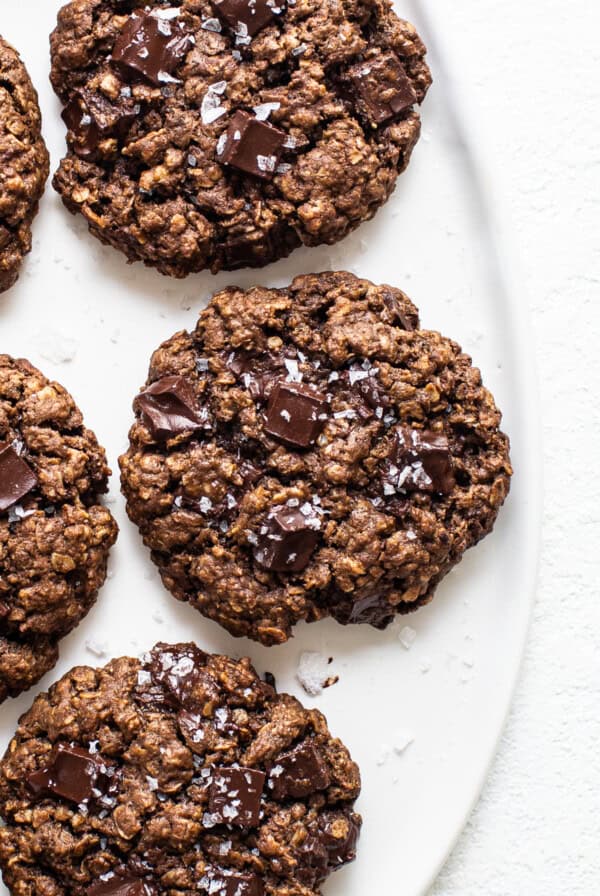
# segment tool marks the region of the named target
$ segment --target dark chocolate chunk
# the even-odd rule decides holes
[[[409,331],[413,331],[417,329],[419,325],[419,317],[416,311],[408,311],[403,309],[396,295],[384,288],[383,300],[385,305],[385,311],[383,312],[384,320],[394,325],[400,325],[401,328]]]
[[[267,180],[272,179],[281,158],[287,134],[267,122],[258,119],[245,111],[239,111],[234,114],[225,136],[217,150],[218,160],[223,164],[230,165],[248,174]]]
[[[267,684],[275,690],[277,689],[277,685],[275,675],[269,671],[265,671],[263,678],[266,684]]]
[[[260,532],[254,555],[256,562],[266,570],[280,572],[299,572],[306,567],[317,544],[319,536],[320,520],[316,515],[306,515],[298,508],[280,507],[270,513]]]
[[[415,430],[405,426],[398,426],[394,434],[394,440],[387,464],[384,469],[383,481],[384,495],[420,491],[428,493],[445,495],[450,493],[455,485],[452,460],[446,435],[429,431]]]
[[[161,17],[157,14],[136,12],[132,14],[117,38],[112,53],[112,64],[123,77],[141,76],[156,86],[161,86],[174,80],[173,73],[193,44],[191,36],[187,34],[179,21]]]
[[[62,113],[62,117],[72,136],[73,150],[83,158],[93,156],[100,142],[109,137],[123,137],[141,109],[130,97],[121,97],[117,103],[112,103],[104,96],[88,89],[83,89],[74,93]]]
[[[0,601],[0,620],[4,619],[5,618],[9,615],[10,611],[9,607],[4,601]]]
[[[0,513],[7,510],[35,488],[38,483],[37,476],[26,461],[22,459],[9,443],[0,444]]]
[[[395,616],[395,608],[391,606],[386,596],[376,593],[356,600],[352,604],[342,603],[332,607],[332,614],[336,620],[342,624],[369,624],[378,629],[385,629]]]
[[[328,404],[327,397],[308,384],[281,381],[276,384],[271,393],[266,416],[265,429],[267,433],[293,446],[304,448],[314,444],[328,416]]]
[[[227,366],[240,380],[255,401],[262,402],[268,400],[273,390],[277,384],[285,368],[285,360],[283,356],[269,353],[258,356],[242,351],[235,351],[228,353],[226,360]]]
[[[358,111],[374,126],[380,125],[414,105],[417,101],[417,95],[411,82],[397,56],[390,51],[368,60],[356,64],[347,71],[345,79],[354,95],[353,100]]]
[[[116,874],[107,880],[99,880],[87,888],[86,892],[87,896],[151,896],[154,892],[154,888],[146,884],[139,878],[123,873],[125,874]]]
[[[275,18],[276,12],[280,14],[282,10],[278,4],[284,0],[213,0],[213,4],[220,19],[230,27],[238,38],[239,42],[243,43],[245,38],[254,36]]]
[[[243,828],[257,827],[260,819],[261,802],[266,776],[264,772],[249,768],[233,767],[212,767],[212,781],[209,793],[209,810],[215,823],[222,823]]]
[[[186,432],[208,427],[208,415],[205,409],[198,407],[193,388],[188,380],[178,374],[161,378],[137,396],[133,408],[140,411],[143,421],[155,439],[165,440]]]
[[[191,643],[172,648],[167,645],[159,644],[152,650],[147,667],[153,687],[146,689],[147,702],[164,703],[176,709],[182,708],[191,710],[200,709],[218,699],[218,686],[205,670],[206,654]],[[142,683],[142,701],[144,687]]]
[[[301,799],[311,794],[325,789],[329,786],[331,779],[328,767],[323,757],[317,748],[311,742],[307,741],[298,745],[293,749],[279,756],[271,770],[269,780],[269,787],[275,799],[281,800],[288,798]]]
[[[91,799],[100,797],[107,788],[106,765],[101,757],[82,748],[59,742],[53,749],[49,764],[44,768],[29,775],[26,782],[35,796],[42,797],[51,794],[79,805]]]
[[[344,380],[348,382],[351,388],[360,395],[368,409],[376,414],[379,418],[383,417],[384,412],[390,405],[389,397],[378,379],[378,370],[375,366],[353,365],[349,370],[344,372]],[[372,417],[373,413],[360,414],[365,417]]]
[[[256,874],[249,872],[234,871],[211,868],[207,873],[205,879],[200,881],[200,887],[211,896],[264,896],[264,885],[262,881]]]
[[[360,832],[360,828],[357,817],[332,811],[322,815],[319,821],[320,834],[319,838],[328,851],[330,865],[337,867],[352,861],[356,858],[356,848]]]

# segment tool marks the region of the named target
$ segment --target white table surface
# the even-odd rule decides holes
[[[447,34],[462,55],[460,77],[467,80],[483,131],[495,148],[524,273],[523,300],[528,302],[539,369],[544,436],[545,522],[538,598],[514,707],[483,797],[430,896],[594,896],[600,892],[600,476],[600,142],[600,5],[586,0],[461,0],[451,3],[439,0],[434,5]]]

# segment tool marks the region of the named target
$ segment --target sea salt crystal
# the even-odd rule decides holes
[[[302,374],[299,370],[298,364],[296,360],[287,358],[283,360],[288,373],[287,379],[296,382],[302,382]]]
[[[99,658],[107,657],[108,652],[108,646],[107,642],[100,642],[93,639],[88,639],[85,643],[86,648],[90,653]]]
[[[216,18],[208,18],[201,24],[201,28],[204,30],[216,33],[220,33],[222,31],[222,27],[220,21]]]
[[[414,737],[410,732],[402,730],[397,732],[394,738],[394,743],[393,747],[394,751],[397,755],[402,755],[405,751],[414,741]]]
[[[383,766],[387,762],[389,758],[391,753],[391,749],[389,745],[383,743],[376,758],[376,762],[377,766]]]
[[[296,675],[297,679],[307,694],[311,696],[319,696],[323,691],[329,677],[329,665],[327,657],[320,653],[315,651],[303,651],[299,659]]]
[[[278,102],[266,102],[253,107],[256,119],[260,121],[267,121],[271,113],[280,109],[281,104]]]
[[[77,341],[55,330],[47,330],[44,334],[40,335],[37,340],[37,349],[42,358],[54,364],[62,364],[71,362],[75,358],[77,351]]]
[[[417,632],[409,626],[404,626],[401,630],[398,636],[399,640],[406,650],[409,650],[412,646],[417,636]]]

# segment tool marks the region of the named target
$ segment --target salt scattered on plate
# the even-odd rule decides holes
[[[337,682],[337,677],[331,677],[329,667],[331,660],[319,652],[313,651],[304,651],[301,655],[299,659],[296,675],[297,679],[307,694],[311,696],[318,696],[323,693],[323,689]]]

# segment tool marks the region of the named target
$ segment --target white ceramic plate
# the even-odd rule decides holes
[[[406,290],[420,307],[424,324],[455,338],[471,353],[505,413],[504,424],[512,439],[515,476],[511,495],[493,534],[446,579],[431,606],[382,634],[367,627],[342,628],[332,622],[300,627],[290,644],[270,649],[234,639],[190,608],[176,603],[164,590],[134,527],[127,520],[115,475],[109,500],[122,530],[112,557],[110,578],[86,621],[63,644],[59,666],[33,691],[0,709],[0,750],[5,748],[20,716],[37,693],[75,664],[100,664],[85,642],[105,643],[107,657],[138,653],[159,640],[195,639],[204,649],[252,656],[259,671],[274,671],[280,687],[311,703],[294,678],[301,650],[317,650],[334,658],[331,669],[341,680],[313,702],[327,714],[332,730],[347,743],[362,767],[364,786],[359,805],[365,821],[358,862],[335,875],[325,887],[328,896],[363,896],[368,892],[417,896],[427,889],[461,829],[479,793],[502,728],[518,670],[533,593],[539,525],[539,459],[535,380],[519,296],[508,289],[497,223],[482,176],[476,135],[464,123],[464,101],[455,102],[458,73],[438,43],[429,56],[437,80],[423,108],[424,133],[408,172],[401,179],[394,197],[375,219],[337,247],[297,251],[292,258],[261,271],[195,276],[183,282],[171,281],[139,265],[129,267],[119,255],[88,236],[84,223],[67,214],[49,184],[34,231],[34,248],[17,287],[0,300],[0,351],[27,358],[70,390],[107,451],[114,471],[132,419],[131,400],[144,380],[151,351],[178,329],[191,327],[211,292],[230,283],[284,285],[297,273],[343,267],[378,282],[388,281]],[[48,39],[61,0],[15,0],[3,4],[1,31],[22,52],[40,94],[45,132],[55,169],[65,143],[59,108],[48,82]],[[427,30],[426,38],[437,43],[435,5],[422,0],[397,8]],[[404,649],[397,634],[407,622],[418,632],[411,650]],[[401,755],[393,750],[409,737],[415,740]]]

